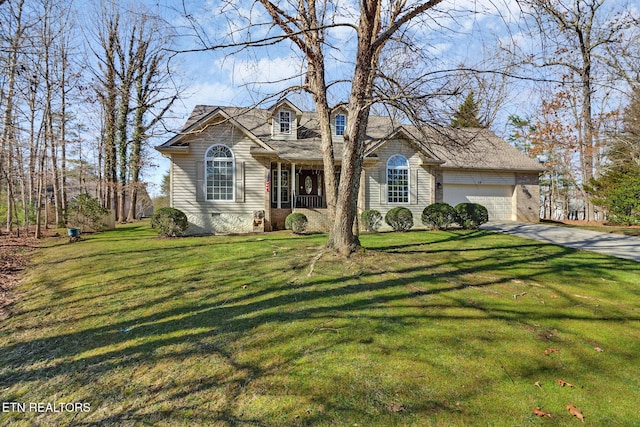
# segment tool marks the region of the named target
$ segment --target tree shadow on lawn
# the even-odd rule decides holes
[[[509,273],[519,261],[507,257],[495,258],[489,254],[473,260],[447,260],[428,262],[393,270],[393,276],[383,277],[379,271],[360,271],[349,276],[335,277],[320,276],[303,279],[297,284],[258,286],[259,277],[244,291],[237,290],[228,296],[221,292],[207,296],[208,303],[187,304],[124,321],[117,321],[85,330],[2,345],[2,357],[5,367],[0,375],[0,384],[5,390],[17,386],[19,390],[58,378],[67,393],[85,389],[86,384],[122,370],[131,371],[132,379],[140,365],[151,369],[156,364],[176,363],[193,358],[210,359],[225,367],[220,374],[197,376],[159,385],[157,390],[143,389],[139,398],[123,406],[115,403],[127,393],[121,384],[91,389],[92,395],[77,395],[81,400],[90,401],[97,412],[91,419],[91,423],[114,424],[161,420],[166,423],[183,422],[190,417],[198,424],[225,422],[232,424],[266,425],[265,421],[251,414],[244,414],[238,406],[239,397],[255,384],[271,376],[288,372],[302,355],[288,352],[265,365],[259,360],[238,360],[238,346],[262,328],[281,329],[279,339],[294,339],[297,334],[311,334],[319,325],[338,319],[371,319],[410,325],[418,319],[475,320],[490,319],[534,325],[541,321],[573,319],[600,322],[617,321],[615,313],[585,314],[558,311],[551,313],[514,305],[510,307],[468,307],[478,311],[474,314],[446,315],[427,300],[422,303],[422,312],[407,314],[397,310],[405,301],[415,308],[416,298],[455,293],[470,287],[484,288],[513,281],[534,281],[543,276],[560,272],[586,274],[584,264],[576,265],[569,259],[575,250],[559,248],[549,254],[534,250],[546,245],[526,244],[514,248],[532,250],[528,263],[540,263],[533,273]],[[432,252],[429,243],[415,243],[374,248],[378,251],[399,251],[412,256],[423,254],[427,260]],[[221,395],[211,411],[200,411],[202,403],[189,404],[189,396],[205,395],[213,390]],[[137,302],[131,309],[154,308],[181,295],[176,291],[151,300]],[[425,412],[456,411],[449,402],[434,401],[412,410]],[[616,264],[613,260],[600,259],[590,268],[599,275],[609,268],[631,268],[632,264]],[[463,278],[466,274],[491,273],[492,278],[475,281],[472,286]],[[306,421],[329,422],[317,413],[302,416]],[[449,236],[446,241],[474,239],[469,234]],[[300,321],[302,330],[287,332],[284,327]],[[318,401],[317,405],[336,408],[336,401]],[[136,282],[136,274],[130,274],[120,280]],[[156,283],[157,288],[171,287],[171,281]],[[562,298],[571,303],[577,297],[562,293]],[[338,408],[334,410],[357,413],[358,408]],[[256,337],[254,347],[269,346]],[[117,294],[98,294],[94,298],[117,297]],[[326,347],[318,347],[305,353],[327,351]],[[347,337],[332,341],[331,346],[338,346]],[[491,250],[483,247],[462,249],[466,251]],[[20,397],[8,395],[4,399],[18,401]],[[639,321],[640,317],[626,317],[626,321]],[[497,270],[506,273],[495,280]],[[166,353],[163,349],[186,348]],[[507,245],[493,249],[508,249]]]

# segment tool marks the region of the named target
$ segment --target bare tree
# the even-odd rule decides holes
[[[140,22],[138,37],[138,45],[135,56],[134,99],[131,147],[129,160],[130,180],[130,202],[127,221],[133,221],[136,217],[136,207],[138,199],[138,191],[142,185],[140,181],[142,167],[144,163],[143,155],[143,145],[155,127],[165,116],[179,95],[179,89],[170,84],[169,74],[165,72],[168,58],[164,49],[168,41],[167,37],[162,35],[155,21],[144,15]]]
[[[143,145],[153,130],[162,120],[178,96],[179,89],[171,85],[167,57],[164,50],[170,43],[170,37],[161,26],[159,18],[140,7],[135,11],[121,12],[115,5],[100,8],[100,27],[95,29],[100,49],[93,52],[98,64],[93,70],[97,83],[94,88],[103,109],[102,154],[105,186],[104,207],[116,209],[116,217],[118,221],[132,220],[136,216],[135,205],[140,184],[141,171],[144,164]],[[127,215],[126,207],[127,201],[130,207]]]
[[[3,60],[6,64],[6,88],[1,95],[2,122],[0,132],[0,184],[3,180],[6,185],[7,205],[6,232],[10,233],[12,229],[14,205],[14,197],[13,192],[14,188],[13,165],[14,142],[17,134],[14,124],[14,111],[17,80],[21,67],[19,60],[26,28],[23,18],[24,0],[20,0],[16,5],[11,3],[6,20],[3,24],[7,31],[8,43],[6,49],[9,56]]]
[[[542,42],[541,55],[531,62],[540,67],[557,69],[565,86],[580,93],[579,106],[579,123],[576,130],[581,173],[580,182],[586,185],[596,174],[600,166],[597,161],[601,148],[594,119],[594,97],[597,91],[602,88],[598,79],[606,74],[604,57],[607,48],[611,48],[627,38],[629,28],[635,19],[623,4],[613,8],[603,0],[573,0],[567,1],[549,0],[517,0],[536,22]],[[594,208],[587,193],[582,190],[582,195],[585,202],[585,219],[590,220],[594,218]]]
[[[120,13],[103,8],[99,15],[99,28],[96,28],[99,50],[93,52],[98,62],[97,69],[92,69],[97,81],[94,89],[102,107],[103,123],[101,131],[101,155],[103,160],[102,183],[103,181],[101,196],[104,207],[116,209],[118,202],[116,189],[117,183],[117,150],[116,139],[117,117],[118,88],[117,75],[117,54],[119,35]]]
[[[233,33],[229,44],[211,44],[202,38],[206,49],[257,47],[263,47],[285,41],[290,43],[301,54],[305,71],[304,83],[295,89],[301,89],[311,94],[316,108],[321,136],[321,144],[329,219],[331,224],[327,246],[342,255],[349,255],[360,246],[357,228],[357,202],[365,148],[365,135],[369,114],[374,104],[381,101],[376,96],[376,81],[383,76],[379,60],[387,46],[420,31],[416,28],[410,28],[411,24],[417,25],[427,18],[426,12],[434,9],[442,0],[408,3],[403,0],[365,0],[359,3],[359,8],[353,11],[353,16],[340,16],[337,11],[341,9],[333,2],[321,2],[300,0],[276,2],[267,0],[258,0],[268,14],[270,22],[249,22],[249,29],[269,25],[279,28],[280,34],[252,40],[235,41]],[[329,98],[329,89],[339,82],[327,80],[328,52],[334,52],[337,48],[331,44],[331,30],[337,28],[348,29],[355,37],[355,52],[349,60],[348,66],[351,71],[344,81],[348,83],[348,99],[343,100],[349,119],[346,126],[338,181],[336,177],[336,159],[330,131],[330,116],[332,109]],[[228,1],[228,10],[236,10],[236,6]],[[412,45],[411,41],[407,38],[406,45]]]

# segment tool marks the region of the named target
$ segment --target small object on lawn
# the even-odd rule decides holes
[[[69,238],[69,242],[74,242],[80,240],[80,235],[81,233],[79,228],[73,227],[67,229]]]
[[[558,379],[557,381],[560,386],[563,387],[567,387],[574,388],[574,385],[565,381],[561,379]]]
[[[581,411],[572,404],[568,404],[567,403],[566,408],[572,416],[574,416],[581,420],[583,423],[584,421],[584,417]]]
[[[516,299],[517,299],[517,297],[525,296],[526,294],[526,292],[521,292],[523,293],[515,294],[514,293],[513,298]]]
[[[542,388],[542,386],[540,382],[538,381],[537,381],[533,384],[536,386],[540,388]]]
[[[542,353],[547,356],[553,353],[557,353],[560,351],[556,348],[548,348]]]
[[[594,348],[596,352],[601,352],[605,351],[603,349],[599,347],[596,347]]]
[[[536,407],[533,412],[534,415],[541,417],[547,417],[552,418],[552,415],[549,413],[543,410],[539,407]]]

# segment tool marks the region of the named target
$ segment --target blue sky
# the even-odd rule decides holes
[[[172,60],[172,66],[186,89],[167,123],[169,128],[179,129],[196,104],[252,106],[266,96],[301,82],[303,62],[300,53],[287,42],[274,46],[239,51],[227,50],[181,53]],[[427,65],[435,69],[451,69],[461,64],[491,70],[499,47],[515,46],[523,52],[536,50],[532,36],[533,30],[527,26],[518,3],[514,0],[450,0],[441,3],[438,10],[430,13],[431,19],[412,28],[414,36],[432,54],[433,62]],[[252,0],[185,2],[178,0],[147,0],[147,4],[158,12],[169,22],[177,27],[180,34],[177,47],[186,50],[203,48],[203,43],[224,44],[243,39],[250,22],[269,22],[261,6]],[[506,117],[511,114],[531,115],[539,103],[540,91],[536,85],[525,82],[509,82],[500,111],[492,129],[500,135],[504,133]],[[327,51],[329,79],[349,79],[354,48],[354,31],[346,27],[339,27],[331,32],[328,41],[333,47]],[[337,0],[335,22],[357,22],[357,2]],[[168,160],[155,155],[159,167],[147,172],[147,178],[157,184],[168,170]],[[251,36],[255,39],[270,35],[279,34],[279,30],[267,25],[251,26]],[[460,104],[469,89],[474,89],[473,81],[456,81],[463,94],[450,102],[451,109]],[[334,102],[347,100],[349,85],[344,83],[335,86],[331,93]],[[308,97],[293,99],[303,109],[314,109]],[[496,85],[502,84],[497,76],[484,75]]]
[[[219,105],[253,105],[268,95],[301,82],[302,60],[299,52],[286,42],[266,48],[252,49],[235,53],[231,50],[182,53],[177,55],[172,61],[186,88],[182,98],[175,108],[167,126],[178,129],[196,104]],[[516,21],[520,9],[514,0],[499,0],[480,2],[469,0],[444,1],[440,8],[443,12],[433,12],[434,19],[420,28],[414,29],[431,54],[439,60],[437,67],[450,68],[463,63],[476,64],[492,56],[500,39],[517,40],[518,34],[509,34],[506,27]],[[254,22],[268,22],[261,6],[252,1],[233,1],[233,7],[220,1],[186,2],[186,12],[182,8],[182,1],[160,0],[149,0],[149,5],[177,27],[181,35],[178,40],[178,48],[186,50],[202,48],[202,38],[211,43],[226,43],[242,37],[250,19]],[[354,34],[351,28],[339,27],[331,32],[329,41],[335,48],[328,50],[328,70],[332,80],[348,79],[354,48]],[[339,12],[335,22],[357,22],[357,3],[350,1],[337,1]],[[159,167],[147,172],[147,177],[157,185],[168,168],[168,160],[155,155]],[[345,101],[348,96],[348,84],[340,84],[332,92],[334,102]],[[261,26],[251,28],[252,37],[257,38],[278,33],[277,29]],[[314,109],[309,97],[299,97],[296,101],[302,109]],[[198,27],[199,37],[195,37],[194,24]],[[184,11],[191,16],[191,21],[185,17]]]

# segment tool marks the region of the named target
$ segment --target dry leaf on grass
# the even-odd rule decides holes
[[[533,384],[536,386],[540,388],[542,388],[542,384],[538,381],[537,381]]]
[[[566,408],[572,416],[574,416],[584,422],[584,417],[581,411],[572,404],[568,404],[567,406],[566,404]]]
[[[406,410],[403,405],[402,405],[398,403],[396,403],[388,405],[387,410],[394,413],[405,412]]]
[[[601,352],[605,351],[603,349],[599,347],[596,347],[593,349],[597,352]]]
[[[541,417],[547,417],[552,418],[552,415],[549,413],[543,410],[539,407],[536,407],[533,412],[534,415]]]
[[[557,382],[561,387],[567,387],[574,388],[574,385],[565,381],[561,379],[558,379]]]
[[[556,348],[548,348],[542,353],[547,356],[553,353],[557,353],[560,351]]]

